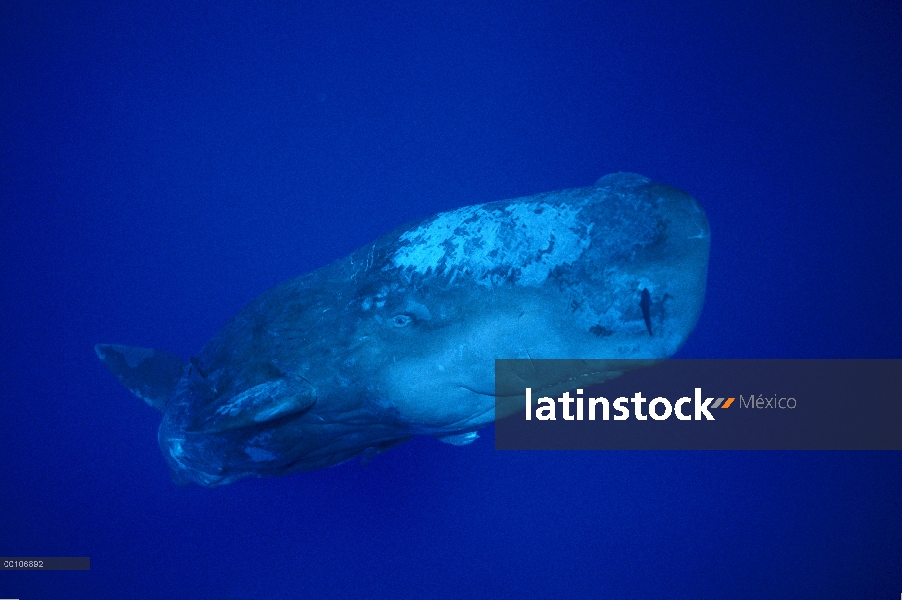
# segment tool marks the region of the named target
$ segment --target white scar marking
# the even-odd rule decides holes
[[[399,248],[392,257],[394,267],[411,270],[419,274],[431,273],[456,277],[459,272],[468,274],[478,284],[488,286],[501,283],[515,269],[519,270],[518,285],[541,286],[555,267],[575,262],[589,246],[591,223],[587,227],[578,219],[580,208],[564,204],[550,204],[542,202],[518,202],[502,207],[471,206],[439,214],[417,229],[404,233],[398,240],[409,243]]]

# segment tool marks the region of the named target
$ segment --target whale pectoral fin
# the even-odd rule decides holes
[[[179,357],[169,353],[154,349],[111,344],[96,344],[95,349],[96,354],[107,368],[133,393],[154,408],[163,411],[185,369],[187,362]]]
[[[475,441],[479,437],[478,432],[471,432],[435,438],[442,442],[457,446],[461,446],[469,444]]]
[[[277,419],[290,415],[299,416],[310,410],[317,401],[316,391],[311,384],[302,378],[282,377],[252,387],[222,401],[213,403],[200,413],[186,430],[193,432],[219,432],[236,429]]]

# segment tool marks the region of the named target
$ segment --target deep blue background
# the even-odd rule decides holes
[[[355,461],[328,470],[209,489],[173,486],[155,439],[159,415],[126,392],[94,356],[96,341],[151,346],[190,356],[245,303],[280,281],[334,261],[399,224],[454,207],[593,183],[601,174],[627,169],[682,188],[701,200],[712,226],[708,296],[699,324],[682,357],[902,357],[899,188],[902,169],[902,9],[895,2],[568,2],[378,3],[116,2],[105,8],[82,2],[6,2],[0,11],[0,555],[90,555],[91,572],[0,573],[0,596],[23,598],[299,598],[303,597],[712,598],[896,598],[902,591],[902,457],[899,453],[839,452],[495,452],[490,428],[471,446],[459,448],[420,438],[377,458],[365,468]]]

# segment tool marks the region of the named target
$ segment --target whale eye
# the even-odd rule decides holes
[[[404,327],[411,323],[412,319],[409,315],[403,314],[399,314],[392,317],[391,321],[393,326],[398,327]]]

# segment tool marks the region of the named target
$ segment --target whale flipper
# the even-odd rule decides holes
[[[437,437],[438,440],[444,443],[457,446],[461,446],[469,444],[475,441],[479,436],[477,432],[469,432],[466,433],[441,437]]]
[[[202,407],[194,421],[186,430],[195,433],[210,433],[223,432],[264,423],[288,416],[299,417],[312,408],[317,402],[316,391],[308,381],[301,377],[281,377],[252,387],[230,396],[225,400]]]
[[[96,354],[107,368],[133,393],[157,410],[164,411],[167,403],[184,373],[187,362],[179,357],[163,351],[147,348],[110,344],[96,344],[95,349]]]

